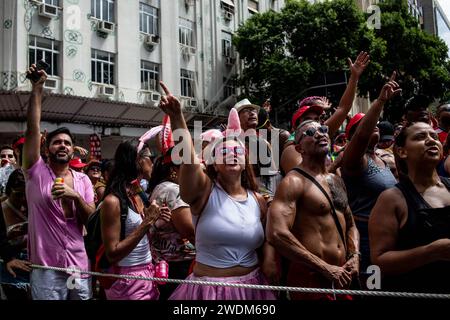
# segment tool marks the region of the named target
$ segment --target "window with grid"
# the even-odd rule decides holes
[[[52,40],[34,36],[30,36],[29,41],[29,65],[38,63],[36,61],[44,60],[50,65],[50,69],[47,75],[55,76],[59,76],[59,52],[60,46],[59,42]]]
[[[194,28],[194,23],[190,21],[184,19],[180,19],[179,30],[179,43],[183,45],[191,47],[195,47]]]
[[[146,4],[142,3],[140,3],[140,31],[144,33],[158,35],[158,9]]]
[[[115,55],[111,53],[98,50],[92,50],[91,59],[91,76],[92,82],[102,83],[112,85],[114,84],[114,67]]]
[[[50,5],[56,6],[59,7],[60,5],[60,0],[45,0],[44,3]]]
[[[223,98],[225,99],[232,95],[236,94],[236,89],[235,84],[233,79],[223,77],[223,93],[224,97]]]
[[[157,91],[158,89],[159,77],[159,67],[157,64],[150,62],[142,60],[141,61],[141,88],[142,90],[151,91]]]
[[[181,68],[181,73],[180,77],[181,81],[181,96],[190,97],[195,97],[194,90],[194,72],[188,70],[182,69]]]
[[[230,33],[226,32],[222,32],[222,55],[226,57],[232,57],[233,53],[232,44],[232,36]]]
[[[110,22],[114,22],[115,21],[114,16],[114,0],[91,0],[91,15],[96,18],[102,20]]]

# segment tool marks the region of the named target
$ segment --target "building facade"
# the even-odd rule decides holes
[[[6,136],[10,133],[23,131],[27,95],[31,87],[25,76],[25,71],[29,65],[43,59],[50,64],[49,77],[45,85],[48,94],[43,107],[43,126],[51,128],[67,123],[75,133],[82,134],[92,131],[106,135],[110,133],[126,136],[139,136],[147,127],[161,123],[162,114],[157,107],[160,96],[158,80],[164,81],[174,94],[182,100],[186,113],[190,118],[212,122],[214,117],[224,113],[235,101],[236,88],[232,78],[240,71],[241,65],[231,43],[232,34],[250,15],[268,10],[281,10],[285,0],[130,0],[126,1],[110,0],[7,0],[0,4],[1,27],[0,32],[0,42],[3,48],[0,52],[1,91],[0,108],[1,135]],[[197,114],[207,114],[211,117],[197,118]]]

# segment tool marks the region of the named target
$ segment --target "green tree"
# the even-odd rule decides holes
[[[369,16],[358,9],[353,0],[338,0],[312,4],[304,0],[288,0],[280,13],[271,11],[255,15],[239,28],[232,40],[245,64],[244,70],[239,79],[240,84],[244,89],[244,95],[261,102],[267,97],[271,97],[272,105],[282,122],[288,121],[295,110],[295,104],[297,100],[304,97],[308,88],[314,85],[317,78],[325,73],[346,70],[347,57],[355,58],[360,50],[370,51],[372,62],[362,77],[359,86],[359,92],[362,96],[369,93],[371,97],[376,97],[386,78],[396,69],[400,75],[400,81],[404,90],[403,98],[407,98],[414,93],[428,94],[431,98],[441,98],[450,87],[449,68],[445,43],[436,37],[429,35],[420,29],[416,20],[408,14],[406,0],[388,0],[380,4],[381,12],[381,30],[369,30],[366,22]],[[400,106],[405,102],[400,98],[391,104],[390,118],[398,118]],[[338,102],[338,98],[331,100],[334,104]]]

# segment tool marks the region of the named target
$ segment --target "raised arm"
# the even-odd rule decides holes
[[[383,192],[378,199],[370,215],[369,222],[369,233],[371,257],[372,262],[380,267],[382,274],[395,275],[409,272],[430,263],[441,260],[450,260],[450,239],[441,239],[426,245],[406,250],[398,250],[397,246],[399,231],[402,226],[406,221],[407,217],[407,205],[401,192],[396,187]]]
[[[180,174],[179,181],[181,198],[191,206],[191,214],[198,215],[205,205],[209,195],[207,191],[211,189],[211,181],[203,170],[197,157],[192,143],[192,139],[186,124],[179,100],[171,94],[169,90],[163,82],[159,82],[166,96],[161,96],[160,108],[170,116],[171,124],[174,135],[174,139],[181,137],[183,141],[178,141],[176,147],[182,144],[183,156],[183,161],[180,170]]]
[[[47,74],[43,70],[37,71],[42,77],[36,82],[31,81],[32,85],[32,89],[27,110],[27,126],[25,136],[25,141],[23,149],[23,160],[22,167],[26,170],[30,168],[39,160],[40,154],[40,145],[41,139],[40,126],[42,106],[43,85],[47,78]],[[30,74],[35,70],[36,66],[34,63],[26,73]]]
[[[350,175],[359,175],[364,170],[367,165],[367,161],[364,156],[381,113],[386,102],[402,92],[396,81],[395,83],[396,72],[394,71],[390,79],[383,87],[378,98],[375,100],[365,116],[361,121],[356,130],[356,131],[348,144],[344,153],[342,166],[346,173]]]
[[[363,51],[359,53],[359,54],[354,64],[350,58],[348,58],[348,63],[351,74],[345,91],[340,100],[339,105],[337,109],[333,114],[325,123],[325,124],[329,126],[329,133],[330,137],[334,136],[334,135],[345,120],[347,115],[351,110],[356,92],[358,82],[361,75],[363,73],[370,61],[370,57],[368,53]]]

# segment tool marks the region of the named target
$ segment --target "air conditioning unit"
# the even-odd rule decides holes
[[[44,84],[44,89],[53,90],[58,89],[58,84],[59,84],[57,79],[55,79],[47,78],[47,79]]]
[[[235,59],[231,57],[226,57],[225,61],[227,66],[231,66],[235,64]]]
[[[31,0],[29,1],[35,3],[39,5],[44,3],[44,0]]]
[[[98,21],[97,29],[98,31],[106,34],[113,33],[115,29],[115,24],[111,22],[102,20]]]
[[[198,103],[196,99],[190,99],[188,102],[188,106],[191,108],[196,108],[198,107]]]
[[[43,3],[42,3],[39,8],[39,15],[48,18],[56,18],[58,15],[58,7],[51,5]]]
[[[159,36],[152,34],[147,34],[144,39],[144,43],[145,45],[148,49],[153,50],[154,46],[159,43]]]
[[[233,17],[233,13],[229,11],[225,11],[224,14],[224,19],[227,21],[231,21]]]
[[[156,106],[159,103],[161,95],[157,92],[151,92],[146,95],[146,100],[145,98],[146,103],[152,106]]]
[[[115,94],[115,87],[106,85],[103,85],[99,87],[99,93],[98,95],[102,97],[113,97]]]

